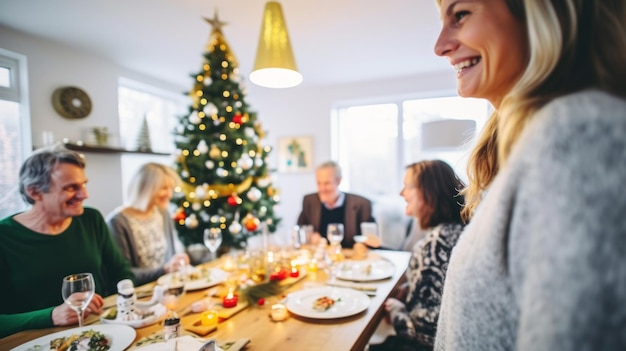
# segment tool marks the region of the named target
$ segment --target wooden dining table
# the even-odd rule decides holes
[[[334,319],[316,319],[301,317],[291,312],[286,320],[275,322],[270,317],[271,304],[278,302],[289,293],[316,286],[322,286],[329,282],[326,270],[321,269],[313,272],[307,272],[306,276],[287,288],[281,295],[268,297],[264,305],[252,304],[225,320],[221,320],[216,329],[204,337],[220,340],[236,340],[244,338],[251,340],[244,350],[255,351],[307,350],[316,351],[346,350],[363,351],[384,315],[384,302],[398,286],[402,280],[410,258],[410,252],[382,250],[370,250],[370,256],[389,261],[394,265],[393,275],[389,278],[366,283],[376,287],[375,295],[370,297],[369,307],[364,311],[351,316]],[[4,338],[0,339],[0,350],[7,350],[46,335],[76,326],[22,331]],[[178,311],[188,316],[183,318],[183,329],[185,329],[185,323],[194,320],[193,316],[200,320],[201,312],[195,313],[191,312],[190,307],[193,303],[207,297],[207,288],[195,291],[188,291],[180,298]],[[136,338],[129,348],[141,339],[163,330],[162,323],[157,323],[136,329]],[[116,294],[105,298],[105,306],[115,306]],[[86,323],[100,323],[96,315],[86,319]],[[156,283],[151,283],[145,286],[137,287],[137,291],[149,289]],[[204,264],[209,267],[217,265],[218,260]]]

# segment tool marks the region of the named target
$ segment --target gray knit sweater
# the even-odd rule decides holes
[[[445,283],[435,346],[436,350],[488,351],[493,350],[577,350],[626,350],[626,190],[626,101],[598,91],[586,91],[557,99],[543,108],[523,132],[508,161],[490,187],[476,213],[453,251]]]
[[[121,207],[116,209],[107,216],[106,221],[111,235],[114,239],[124,257],[129,261],[132,270],[135,276],[135,282],[137,286],[153,281],[165,274],[163,266],[172,258],[175,253],[181,251],[173,221],[167,211],[161,210],[162,217],[164,222],[164,234],[167,245],[167,251],[161,266],[156,268],[140,267],[140,259],[138,256],[136,237],[133,233],[131,226],[127,219],[121,212],[123,208]]]

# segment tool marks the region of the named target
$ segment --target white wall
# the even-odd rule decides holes
[[[113,132],[118,130],[117,94],[118,78],[123,76],[175,92],[185,91],[191,87],[192,82],[186,87],[177,86],[129,71],[101,57],[95,56],[82,50],[61,45],[0,26],[0,47],[25,55],[28,59],[30,102],[33,141],[36,146],[40,143],[42,130],[52,130],[57,139],[66,137],[74,141],[83,138],[83,129],[95,126],[104,126]],[[403,77],[373,82],[364,82],[338,86],[310,87],[302,86],[290,89],[276,90],[258,87],[249,83],[246,99],[258,116],[264,130],[268,131],[265,143],[275,147],[278,137],[310,135],[314,138],[314,163],[320,163],[331,158],[330,131],[330,116],[333,105],[340,101],[376,99],[398,96],[415,96],[434,91],[454,91],[456,83],[452,72],[443,72],[426,75]],[[91,154],[87,156],[90,197],[85,204],[98,208],[105,214],[121,204],[123,195],[122,182],[122,156],[117,154]],[[304,194],[315,191],[315,179],[313,173],[297,174],[276,174],[276,185],[280,190],[281,201],[277,214],[284,219],[278,233],[285,238],[276,238],[280,242],[287,239],[289,228],[295,223],[301,207],[301,199]],[[66,85],[79,86],[89,93],[93,107],[92,112],[87,118],[80,120],[69,120],[61,117],[53,110],[51,98],[54,89]],[[275,168],[277,164],[277,152],[270,154],[270,164]],[[198,61],[200,62],[203,48],[198,48]],[[154,161],[164,162],[162,156]],[[197,67],[190,67],[188,71],[193,72]]]

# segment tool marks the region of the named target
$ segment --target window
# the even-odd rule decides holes
[[[182,95],[160,89],[121,77],[118,90],[119,108],[120,141],[122,147],[131,150],[137,149],[143,123],[145,119],[148,128],[152,152],[173,153],[174,149],[173,133],[178,121],[177,116],[182,115],[190,102],[190,99]],[[171,165],[171,157],[165,156],[142,154],[123,154],[121,158],[122,182],[123,189],[127,189],[132,177],[143,163],[156,162]]]
[[[151,149],[156,152],[170,153],[174,150],[173,133],[174,129],[177,124],[177,116],[182,114],[190,100],[181,94],[177,94],[159,89],[151,86],[121,77],[118,93],[119,97],[120,139],[122,147],[132,150],[136,149],[141,128],[145,118],[149,130]]]
[[[399,193],[402,187],[405,168],[408,164],[427,159],[441,159],[449,163],[461,178],[467,180],[466,171],[467,156],[474,142],[475,131],[482,129],[491,110],[490,106],[485,100],[454,97],[439,97],[396,101],[381,104],[340,106],[335,109],[333,116],[332,131],[333,139],[332,150],[333,158],[339,162],[343,171],[342,189],[368,197],[374,204],[374,214],[383,234],[383,240],[395,248],[401,244],[409,218],[404,215],[405,204]]]
[[[26,75],[26,60],[23,56],[0,48],[0,219],[25,209],[26,205],[20,197],[18,189],[19,178],[18,171],[24,158],[29,154],[32,149],[30,125],[26,87],[27,82]]]

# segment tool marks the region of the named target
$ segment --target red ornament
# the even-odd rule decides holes
[[[182,208],[178,208],[173,217],[174,220],[177,221],[185,220],[187,216]]]
[[[251,232],[253,232],[257,230],[260,224],[260,223],[259,219],[251,215],[245,217],[244,220],[244,225],[247,230]]]
[[[257,302],[257,303],[259,306],[263,306],[265,303],[265,299],[263,298],[259,298]]]
[[[228,197],[227,202],[229,205],[234,207],[239,205],[242,201],[241,198],[238,197],[237,194],[232,194],[232,195]]]
[[[241,114],[236,114],[235,116],[234,114],[232,121],[237,124],[242,124],[243,120],[243,118]]]

